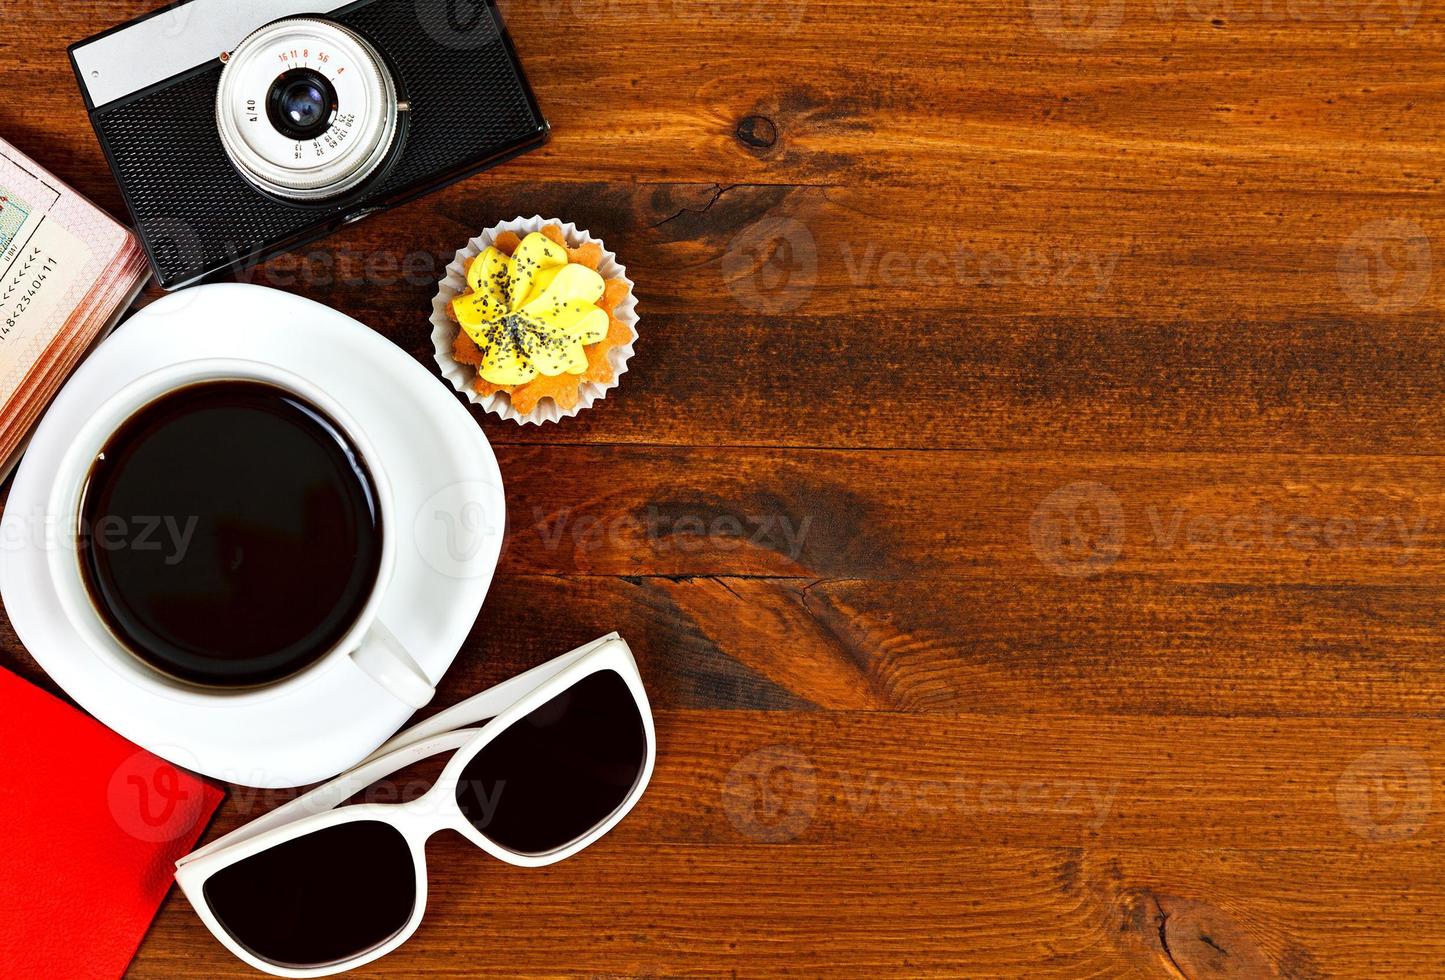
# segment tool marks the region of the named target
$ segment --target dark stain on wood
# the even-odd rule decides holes
[[[737,138],[752,149],[768,149],[776,144],[778,137],[777,125],[766,116],[750,115],[742,119],[737,126],[736,132]]]

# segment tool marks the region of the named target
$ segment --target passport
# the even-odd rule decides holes
[[[150,276],[145,255],[134,235],[15,147],[0,138],[0,479],[9,473],[37,421],[66,378],[95,343],[109,331],[130,306]]]

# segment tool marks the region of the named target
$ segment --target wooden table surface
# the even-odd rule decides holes
[[[602,235],[638,281],[642,341],[620,389],[575,422],[526,430],[476,412],[507,480],[510,533],[489,601],[435,701],[440,707],[612,628],[631,642],[655,703],[660,749],[651,790],[617,831],[577,858],[543,871],[509,868],[450,836],[432,840],[429,914],[411,943],[362,974],[404,976],[978,976],[1393,977],[1441,973],[1445,959],[1445,475],[1445,6],[1420,0],[981,0],[960,4],[847,0],[511,0],[503,9],[554,133],[547,148],[253,271],[252,280],[313,297],[365,321],[430,368],[429,301],[451,251],[496,220],[540,211]],[[152,1],[7,2],[0,42],[0,132],[117,214],[123,213],[64,56],[65,45],[148,9]],[[136,978],[246,975],[173,892],[133,965]],[[273,797],[236,789],[210,832],[227,830]],[[0,662],[53,689],[4,623]]]

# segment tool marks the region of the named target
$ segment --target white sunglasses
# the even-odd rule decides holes
[[[655,762],[655,730],[646,693],[628,645],[615,632],[491,688],[395,736],[355,768],[177,861],[176,879],[192,906],[217,939],[247,964],[278,977],[323,977],[359,967],[392,952],[414,934],[424,916],[427,892],[425,842],[438,830],[453,829],[493,856],[516,866],[540,867],[568,858],[602,837],[634,807],[648,784]],[[455,750],[439,778],[424,795],[408,803],[339,805],[373,783],[424,758]]]

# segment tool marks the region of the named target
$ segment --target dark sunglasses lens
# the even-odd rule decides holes
[[[281,844],[226,867],[206,880],[203,891],[208,907],[233,939],[255,956],[276,965],[303,968],[334,964],[366,953],[395,936],[408,923],[415,905],[416,870],[408,844],[397,829],[374,820],[340,824]]]
[[[622,677],[611,670],[593,673],[508,728],[479,752],[463,770],[457,793],[458,804],[472,825],[497,844],[516,853],[541,854],[572,843],[602,823],[623,803],[635,785],[646,758],[646,734],[637,703]]]

